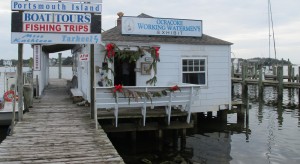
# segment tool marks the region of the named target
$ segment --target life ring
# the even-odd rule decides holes
[[[4,100],[8,102],[12,102],[13,99],[15,94],[13,90],[8,90],[8,91],[4,93]]]

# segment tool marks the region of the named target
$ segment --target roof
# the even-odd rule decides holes
[[[165,43],[182,44],[203,45],[232,45],[232,43],[219,39],[203,34],[202,37],[195,37],[183,36],[185,37],[179,36],[159,36],[139,35],[122,35],[121,32],[121,26],[115,26],[115,27],[106,31],[102,33],[102,40],[105,42],[136,42],[143,43],[158,42]],[[137,17],[150,18],[151,18],[151,16],[142,13]]]
[[[47,53],[54,53],[62,51],[69,50],[73,49],[75,45],[73,44],[57,44],[53,45],[43,45],[42,50]]]

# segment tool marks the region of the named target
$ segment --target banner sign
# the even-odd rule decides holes
[[[71,23],[86,24],[90,24],[92,19],[91,16],[91,14],[79,13],[58,13],[40,12],[24,12],[22,17],[22,21],[25,22],[31,22],[50,23]]]
[[[37,71],[41,70],[41,45],[33,45],[33,68],[36,72]]]
[[[24,43],[27,44],[99,44],[101,40],[101,34],[72,34],[52,33],[28,33],[16,32],[12,32],[11,35],[11,43],[14,44]]]
[[[36,32],[43,33],[41,32],[62,33],[90,33],[90,25],[72,24],[64,24],[46,23],[23,23],[23,32]]]
[[[123,16],[122,19],[122,34],[128,34],[133,35],[131,34],[140,35],[152,35],[173,36],[182,36],[201,37],[203,29],[202,28],[202,21],[200,20],[193,20],[177,19],[155,18],[147,18],[131,17]]]
[[[79,57],[79,61],[89,61],[89,54],[80,54]]]
[[[25,32],[38,32],[43,33],[41,32],[62,33],[90,33],[91,31],[90,22],[91,24],[91,14],[77,13],[55,13],[35,12],[24,12],[22,17],[23,27],[22,31]]]
[[[101,33],[101,15],[95,15],[83,13],[59,13],[37,12],[12,12],[11,32],[26,32],[49,33],[56,33],[54,32],[61,33],[93,33],[97,34]]]
[[[12,0],[11,3],[11,10],[14,11],[35,11],[54,12],[73,12],[92,13],[96,13],[101,14],[102,12],[102,4],[96,3],[98,4],[92,3],[82,3],[62,2],[55,2],[35,1],[24,1]]]

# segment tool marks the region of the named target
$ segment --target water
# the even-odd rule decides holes
[[[182,162],[190,163],[217,164],[221,163],[230,164],[247,164],[251,163],[264,164],[277,163],[300,164],[300,114],[298,106],[298,94],[297,90],[284,89],[284,96],[282,101],[277,101],[277,92],[275,88],[266,86],[263,100],[257,96],[257,87],[253,86],[249,86],[248,96],[245,102],[251,106],[248,116],[248,124],[246,120],[241,122],[237,121],[237,114],[228,114],[227,119],[227,123],[222,123],[213,118],[203,120],[193,129],[188,131],[185,148],[180,148],[180,141],[175,147],[165,143],[162,149],[157,149],[157,143],[153,140],[154,135],[149,132],[143,135],[138,135],[136,145],[129,144],[130,137],[119,135],[118,137],[112,136],[110,137],[115,147],[127,163],[147,163],[148,160],[153,163]],[[235,86],[233,99],[238,101],[242,100],[241,90],[241,86],[237,84]]]

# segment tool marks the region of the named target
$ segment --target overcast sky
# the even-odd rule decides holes
[[[107,30],[115,26],[117,17],[117,12],[122,11],[127,16],[136,16],[143,13],[156,17],[169,18],[194,19],[203,21],[203,33],[220,39],[228,41],[233,43],[232,48],[232,57],[242,58],[265,57],[269,57],[268,7],[268,0],[103,0],[102,12],[102,29]],[[289,59],[294,63],[300,64],[298,56],[300,53],[300,14],[299,10],[300,0],[271,0],[277,55],[278,60],[282,58]],[[1,41],[0,48],[1,51],[0,56],[1,59],[17,59],[17,44],[11,44],[10,36],[11,22],[11,9],[10,4],[11,0],[0,0],[0,37]],[[32,56],[32,50],[29,45],[25,45],[24,52],[24,60]],[[70,56],[70,52],[63,52],[63,56]],[[272,47],[271,57],[275,58],[274,52]],[[53,57],[57,57],[57,54],[53,54]]]

